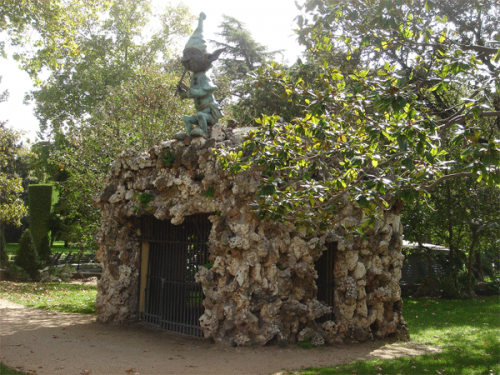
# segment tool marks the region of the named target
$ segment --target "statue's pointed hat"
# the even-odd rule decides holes
[[[199,50],[204,53],[207,53],[205,40],[203,38],[203,22],[206,18],[206,17],[205,13],[201,12],[199,18],[198,25],[196,29],[186,44],[185,49],[193,48]]]

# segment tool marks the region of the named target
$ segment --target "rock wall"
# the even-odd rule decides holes
[[[139,219],[143,214],[180,224],[186,216],[198,213],[211,213],[212,230],[209,239],[210,259],[213,265],[210,269],[200,267],[197,276],[205,295],[203,303],[205,310],[200,320],[205,337],[218,342],[228,342],[234,345],[263,344],[273,341],[290,343],[307,340],[317,345],[390,337],[406,338],[408,334],[401,312],[402,303],[399,285],[402,263],[402,228],[397,211],[385,211],[365,239],[345,234],[344,225],[359,225],[363,216],[356,207],[346,203],[341,212],[343,219],[328,231],[311,238],[291,225],[259,220],[251,211],[251,203],[259,185],[258,171],[247,170],[235,176],[226,174],[214,159],[214,151],[222,144],[232,145],[236,142],[231,131],[219,128],[212,139],[189,138],[182,142],[168,141],[146,153],[127,152],[118,157],[111,168],[107,187],[95,203],[100,205],[103,219],[99,237],[100,247],[98,255],[104,271],[98,285],[98,321],[103,322],[126,322],[138,320],[140,253],[141,248]],[[336,243],[334,274],[335,288],[334,320],[317,323],[319,318],[333,309],[317,300],[315,261],[319,259],[327,244]],[[140,197],[145,195],[152,201],[140,204]]]

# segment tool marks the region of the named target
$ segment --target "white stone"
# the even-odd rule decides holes
[[[292,239],[292,241],[290,247],[291,252],[294,254],[298,261],[299,259],[310,252],[306,242],[303,239],[296,237]]]
[[[349,271],[353,271],[356,266],[357,266],[359,257],[358,253],[354,251],[349,251],[345,253],[345,260],[346,258],[347,267]]]
[[[380,253],[385,252],[388,250],[389,244],[387,241],[380,241],[378,248],[378,252]]]
[[[366,274],[366,268],[364,264],[360,262],[358,262],[356,266],[355,270],[353,274],[354,278],[358,279],[362,279]]]
[[[203,137],[196,137],[192,139],[191,144],[192,145],[194,145],[196,147],[201,147],[206,143],[206,139]]]
[[[221,124],[217,124],[212,127],[212,132],[211,137],[217,140],[218,141],[224,141],[225,139],[225,134],[222,129],[222,125]]]

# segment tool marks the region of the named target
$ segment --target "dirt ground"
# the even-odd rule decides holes
[[[40,375],[74,375],[90,375],[121,374],[125,375],[170,374],[182,375],[187,374],[279,374],[287,370],[298,370],[313,366],[329,366],[376,358],[391,358],[435,352],[439,349],[411,343],[370,342],[354,345],[303,349],[297,345],[235,348],[213,344],[204,340],[168,332],[155,330],[137,325],[128,326],[102,325],[95,322],[95,316],[48,311],[26,307],[0,299],[0,361],[9,366]]]

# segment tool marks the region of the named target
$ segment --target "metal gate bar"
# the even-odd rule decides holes
[[[203,297],[201,285],[194,280],[198,267],[208,263],[208,248],[207,243],[211,228],[211,224],[207,217],[211,214],[196,214],[185,218],[184,222],[179,225],[174,225],[167,221],[158,220],[152,216],[143,217],[141,225],[142,235],[142,241],[149,243],[149,257],[146,286],[145,307],[141,316],[144,323],[155,326],[159,328],[196,336],[202,336],[199,320],[204,311],[202,303]]]
[[[317,299],[323,302],[327,305],[333,308],[335,303],[334,300],[335,283],[334,272],[335,258],[337,247],[337,242],[330,242],[325,245],[327,246],[322,255],[315,264],[315,268],[318,274],[318,279],[316,280],[317,290]],[[334,319],[334,313],[332,312],[321,317],[316,321],[321,322]]]

